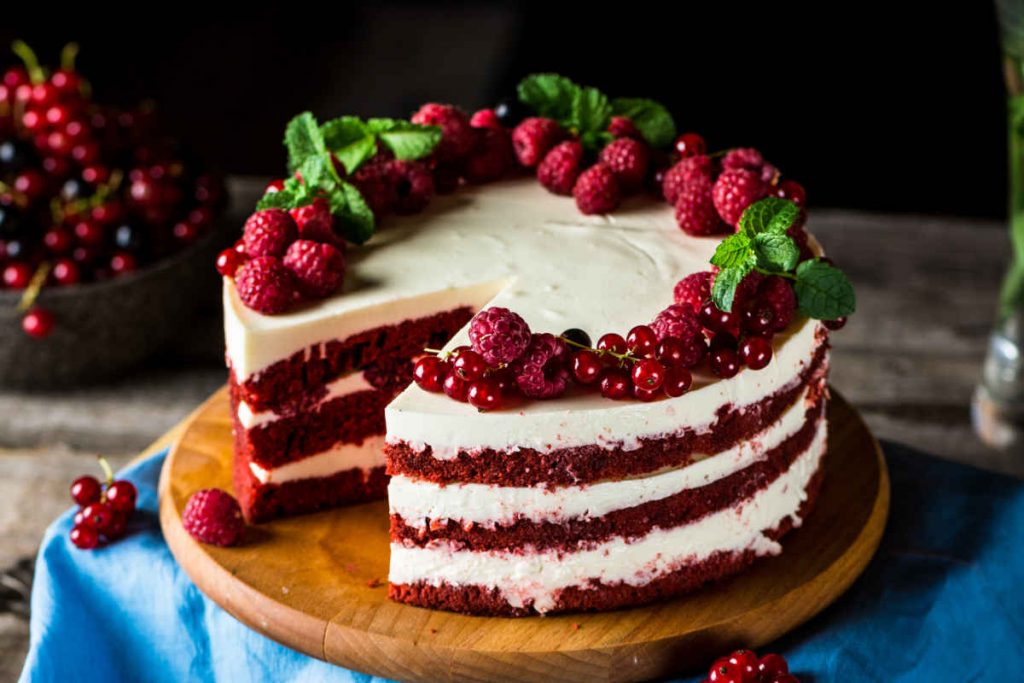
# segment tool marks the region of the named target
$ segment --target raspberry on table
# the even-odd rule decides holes
[[[688,306],[697,315],[704,303],[710,299],[713,275],[709,270],[690,274],[679,281],[674,287],[674,300],[676,304]]]
[[[526,397],[544,399],[559,397],[564,392],[568,384],[570,375],[567,366],[570,356],[564,343],[552,334],[544,333],[532,335],[530,343],[524,352],[514,363],[512,367],[519,388]]]
[[[716,209],[713,197],[713,187],[709,180],[699,178],[684,185],[678,194],[675,205],[675,215],[678,225],[685,233],[695,236],[706,236],[728,232],[729,227],[723,223]]]
[[[530,117],[522,121],[512,131],[512,141],[515,153],[521,165],[530,168],[537,166],[551,148],[565,137],[565,131],[557,122],[549,118],[537,117]]]
[[[440,127],[442,132],[442,138],[434,153],[440,161],[454,161],[464,158],[472,151],[475,140],[469,118],[465,112],[452,105],[433,103],[426,103],[411,118],[412,123],[423,125],[431,125]]]
[[[618,181],[609,167],[599,162],[582,173],[577,180],[573,189],[573,194],[578,208],[584,215],[602,214],[612,212],[619,206],[621,199],[621,193]]]
[[[477,140],[473,151],[465,163],[464,171],[466,179],[473,183],[485,183],[499,179],[512,169],[515,163],[515,159],[509,134],[499,125],[480,128],[477,132]]]
[[[250,257],[273,256],[282,256],[290,243],[295,240],[298,234],[298,229],[294,220],[288,212],[282,209],[272,208],[255,212],[245,222],[242,239],[246,252]]]
[[[570,140],[558,144],[547,153],[537,169],[537,178],[541,185],[554,194],[568,196],[572,195],[573,188],[579,175],[579,165],[583,158],[584,151],[582,146],[578,141]]]
[[[615,176],[623,190],[629,192],[639,189],[642,185],[646,176],[650,160],[649,149],[645,144],[635,139],[626,137],[614,140],[602,149],[599,156],[600,161],[606,164]]]
[[[243,303],[249,308],[265,314],[281,313],[288,309],[296,298],[297,291],[291,271],[285,267],[279,258],[271,256],[260,256],[245,263],[237,272],[235,278],[236,288]]]
[[[487,364],[493,367],[514,361],[522,355],[531,341],[531,332],[527,323],[517,314],[505,308],[499,307],[491,307],[478,313],[470,323],[469,334],[473,349],[483,357]]]
[[[282,263],[292,272],[297,288],[302,295],[311,298],[322,298],[328,296],[337,290],[343,279],[345,270],[345,258],[341,251],[329,244],[300,239],[295,241],[288,249]]]
[[[711,158],[702,154],[682,159],[666,171],[662,183],[662,195],[668,203],[675,205],[682,188],[687,184],[697,181],[711,181],[714,169],[714,164]]]
[[[241,538],[245,529],[245,523],[238,503],[232,495],[220,489],[203,489],[193,494],[189,499],[182,513],[182,522],[185,529],[192,537],[201,542],[224,547],[236,544]]]
[[[737,227],[743,212],[749,205],[767,196],[771,191],[771,186],[766,182],[755,172],[747,169],[737,168],[723,170],[713,185],[713,195],[714,205],[722,219],[730,225]]]
[[[418,213],[425,209],[435,192],[434,179],[427,166],[423,162],[406,160],[392,160],[386,163],[387,182],[392,186],[392,210],[398,215],[409,215]]]

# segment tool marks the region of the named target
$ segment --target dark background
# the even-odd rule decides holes
[[[156,97],[166,119],[209,160],[232,173],[280,174],[284,166],[279,140],[287,118],[306,107],[322,117],[344,114],[408,115],[424,100],[452,101],[472,110],[513,92],[519,76],[534,70],[554,70],[616,96],[649,96],[670,106],[681,129],[701,132],[713,148],[755,145],[788,175],[806,184],[812,204],[877,210],[988,216],[1004,215],[1005,159],[1004,98],[994,5],[984,1],[947,5],[881,2],[796,4],[690,3],[421,3],[393,1],[316,6],[299,3],[251,4],[219,8],[210,3],[84,4],[71,8],[46,5],[5,7],[0,22],[0,46],[18,36],[30,42],[44,59],[55,62],[65,40],[81,42],[80,67],[100,100],[127,104]]]

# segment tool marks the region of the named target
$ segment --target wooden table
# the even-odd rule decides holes
[[[859,312],[842,332],[834,335],[832,383],[859,409],[879,438],[897,440],[942,457],[1024,478],[1024,454],[999,453],[982,446],[971,430],[969,406],[993,320],[996,295],[1010,249],[1005,226],[993,221],[871,214],[840,210],[813,211],[812,228],[857,286]],[[0,680],[13,679],[19,670],[27,642],[27,609],[19,595],[40,535],[51,519],[68,506],[67,485],[74,476],[93,469],[92,456],[101,451],[118,463],[126,462],[188,413],[224,381],[219,312],[213,308],[201,316],[191,335],[159,360],[117,382],[88,389],[33,395],[0,392],[0,573],[0,616]],[[244,178],[231,185],[239,206],[250,206],[262,182]]]

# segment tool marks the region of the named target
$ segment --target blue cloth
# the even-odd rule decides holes
[[[1016,681],[1024,679],[1024,615],[1021,585],[1024,581],[1024,484],[1016,480],[931,458],[903,447],[886,444],[892,482],[892,507],[889,525],[878,555],[849,592],[821,615],[767,649],[782,652],[803,681],[875,682]],[[139,488],[139,508],[126,539],[106,548],[88,552],[76,550],[68,541],[72,512],[65,513],[46,532],[39,555],[32,598],[30,651],[22,673],[21,681],[129,680],[134,681],[379,681],[383,680],[332,666],[285,648],[243,626],[199,592],[176,564],[162,538],[157,518],[156,486],[163,454],[130,467],[124,474]]]

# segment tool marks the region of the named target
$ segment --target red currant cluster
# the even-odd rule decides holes
[[[151,104],[134,110],[119,110],[95,104],[89,97],[89,89],[74,67],[74,47],[66,48],[62,68],[47,73],[27,46],[19,42],[14,48],[25,64],[4,71],[0,85],[0,267],[3,289],[26,290],[36,277],[39,286],[66,286],[119,276],[172,254],[195,240],[209,229],[224,197],[221,182],[185,164],[176,143],[161,134]],[[47,336],[54,324],[50,313],[36,308],[23,321],[24,332],[37,337]]]
[[[460,346],[447,353],[431,351],[439,355],[425,355],[414,364],[413,379],[420,387],[430,392],[443,393],[457,401],[466,402],[482,411],[501,409],[506,397],[516,388],[515,376],[509,368],[490,368],[481,355],[468,346]]]
[[[106,473],[106,481],[102,485],[94,476],[82,476],[75,480],[70,487],[71,497],[79,508],[74,517],[74,525],[70,533],[70,539],[79,549],[94,549],[103,540],[109,543],[121,538],[125,533],[128,519],[135,510],[137,492],[135,486],[127,480],[114,480],[112,470],[102,457],[100,463]]]
[[[789,673],[788,662],[779,654],[769,654],[759,657],[753,651],[741,649],[717,660],[712,664],[707,677],[703,683],[799,683],[799,679]]]

